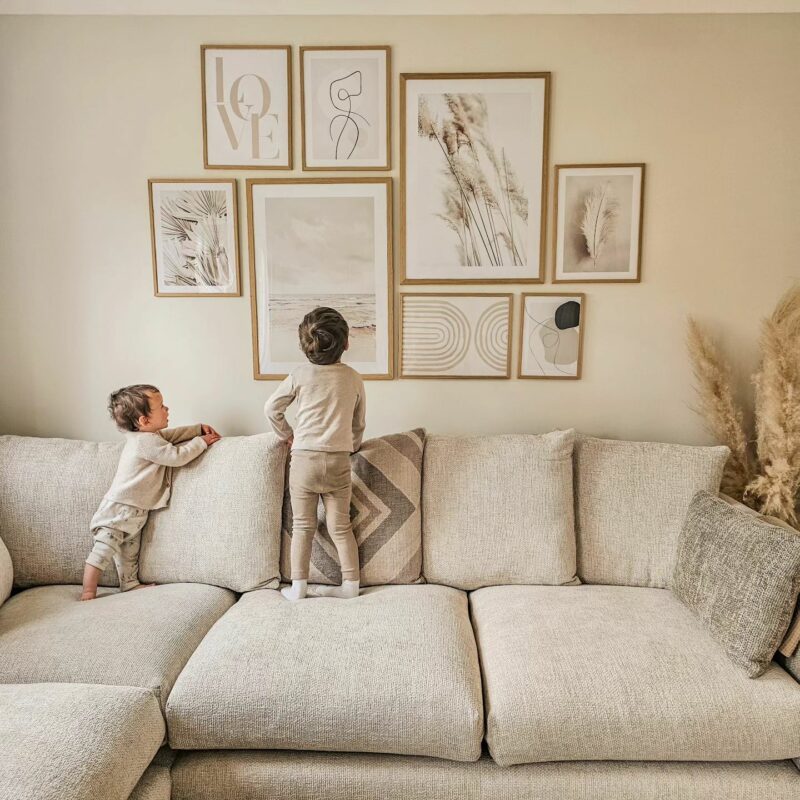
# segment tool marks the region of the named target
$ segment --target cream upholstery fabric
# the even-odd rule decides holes
[[[0,685],[0,797],[17,800],[126,800],[159,747],[164,735],[164,724],[156,698],[149,691],[137,688],[70,684],[27,684],[23,685]]]
[[[498,800],[723,800],[796,800],[799,775],[791,762],[749,763],[568,762],[499,767],[486,757],[475,763],[460,763],[437,759],[386,755],[251,751],[210,751],[181,754],[173,770],[173,800],[263,800],[267,798],[290,798],[294,800]]]
[[[9,596],[13,587],[13,566],[8,549],[0,538],[0,605],[2,605]]]
[[[15,586],[22,587],[55,584],[81,584],[84,562],[93,544],[89,523],[103,496],[111,484],[122,447],[122,443],[99,443],[57,439],[11,436],[0,436],[0,534],[10,553],[14,568]],[[117,586],[118,581],[113,564],[103,575],[101,585]]]
[[[574,431],[569,430],[541,435],[512,435],[459,438],[439,436],[428,436],[424,455],[422,508],[423,530],[423,574],[428,581],[464,589],[507,584],[562,584],[574,582],[576,570],[571,459]]]
[[[132,794],[130,795],[129,800],[171,800],[171,795],[172,785],[169,767],[155,765],[151,765],[144,774],[136,786]]]
[[[284,477],[287,448],[271,435],[223,438],[199,458],[173,472],[172,498],[167,509],[151,513],[144,531],[140,561],[140,581],[160,583],[181,582],[208,583],[241,592],[268,586],[277,587],[279,580],[280,535]]]
[[[580,436],[575,439],[574,460],[578,576],[587,583],[633,586],[668,587],[671,579],[678,536],[691,499],[699,489],[717,493],[728,451],[727,447],[700,447],[655,443],[608,440]]]
[[[483,729],[481,686],[476,649],[464,593],[446,587],[421,585],[376,587],[351,600],[320,598],[291,603],[274,590],[247,593],[211,630],[178,678],[166,708],[171,747],[181,749],[228,748],[260,748],[381,752],[432,756],[457,760],[474,760],[479,756]]]
[[[79,602],[80,586],[51,586],[34,588],[15,595],[0,608],[0,683],[66,682],[138,686],[153,690],[164,702],[175,679],[209,628],[235,602],[233,593],[216,587],[188,584],[174,584],[121,593],[102,589],[97,600]]]
[[[598,586],[560,587],[511,587],[487,588],[471,594],[472,616],[480,651],[487,711],[487,741],[494,760],[501,765],[566,760],[747,761],[782,759],[800,756],[800,687],[775,663],[756,681],[733,664],[690,611],[667,590]]]

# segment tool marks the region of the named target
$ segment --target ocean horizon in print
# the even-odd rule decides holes
[[[267,344],[270,360],[278,362],[306,361],[299,345],[298,327],[306,313],[320,306],[334,308],[343,316],[350,328],[350,345],[342,359],[345,363],[356,362],[370,362],[376,360],[376,318],[375,295],[350,293],[334,294],[281,294],[273,293],[268,297],[269,330]]]

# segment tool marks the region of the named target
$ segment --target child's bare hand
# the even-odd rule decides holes
[[[201,437],[204,438],[203,439],[209,447],[221,439],[220,435],[214,432],[215,433],[209,433]]]
[[[201,430],[203,435],[213,434],[220,438],[221,436],[212,426],[205,424],[201,424]]]
[[[287,447],[288,446],[290,449],[292,445],[295,437],[291,436],[286,440]]]

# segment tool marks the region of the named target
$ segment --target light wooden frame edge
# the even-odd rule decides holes
[[[248,246],[250,286],[253,374],[254,380],[282,380],[287,377],[287,373],[260,373],[258,355],[258,323],[256,289],[252,191],[254,185],[327,184],[348,184],[352,183],[381,184],[386,185],[387,206],[386,213],[387,235],[387,339],[388,345],[387,362],[388,372],[376,375],[362,375],[363,380],[394,380],[394,337],[392,333],[395,327],[394,312],[394,290],[392,209],[392,177],[375,177],[267,178],[246,178],[246,191]]]
[[[566,284],[589,283],[603,284],[612,283],[640,283],[642,272],[643,208],[645,188],[645,163],[597,163],[593,164],[562,164],[554,166],[553,229],[551,248],[551,283],[556,284]],[[641,172],[640,191],[637,265],[637,274],[635,278],[594,279],[590,278],[557,278],[557,249],[559,236],[558,221],[559,174],[561,169],[587,169],[589,168],[640,168]]]
[[[400,285],[448,285],[469,284],[473,285],[524,284],[544,284],[546,280],[546,251],[548,179],[550,101],[551,90],[550,86],[552,72],[539,72],[418,73],[401,73],[399,77],[400,83],[400,139],[400,181],[399,234],[398,245]],[[406,80],[437,80],[449,79],[503,79],[536,78],[544,79],[544,103],[540,231],[538,278],[492,278],[464,279],[458,278],[436,279],[408,278],[406,274],[406,184]]]
[[[509,380],[512,376],[513,323],[514,311],[514,294],[501,292],[404,292],[399,295],[400,301],[398,312],[397,339],[396,351],[398,360],[397,369],[398,378],[404,380]],[[508,299],[508,343],[505,375],[407,375],[403,373],[402,356],[403,342],[402,338],[403,324],[403,309],[405,297],[503,297]]]
[[[583,352],[583,342],[585,322],[586,294],[579,292],[525,292],[521,294],[519,333],[519,342],[517,364],[517,379],[526,380],[579,380],[582,376]],[[525,310],[526,298],[531,296],[538,297],[579,297],[581,300],[579,341],[578,350],[578,361],[576,375],[522,375],[522,355],[524,340]]]
[[[301,165],[302,171],[318,171],[357,172],[362,171],[383,172],[392,170],[391,138],[391,106],[392,100],[391,87],[392,83],[391,60],[391,45],[373,45],[367,46],[355,45],[321,46],[313,46],[299,46],[299,53],[301,137]],[[386,69],[386,166],[361,166],[357,167],[345,166],[309,167],[306,162],[305,89],[304,70],[304,52],[309,51],[356,51],[373,50],[385,50]]]
[[[203,161],[205,169],[269,170],[293,170],[293,134],[292,49],[292,45],[252,45],[242,44],[224,45],[204,44],[200,46],[201,60],[201,99],[203,146]],[[286,50],[287,64],[287,145],[287,165],[252,165],[248,164],[228,165],[208,164],[206,93],[205,53],[206,49],[221,49]]]
[[[162,178],[148,179],[148,196],[150,219],[152,266],[153,270],[154,292],[154,297],[242,297],[241,269],[239,241],[238,198],[238,181],[234,178],[192,178],[184,179]],[[173,293],[159,292],[158,281],[156,234],[154,211],[153,184],[172,184],[190,183],[211,183],[230,184],[232,192],[232,204],[234,237],[236,280],[236,292],[216,293],[177,292]]]

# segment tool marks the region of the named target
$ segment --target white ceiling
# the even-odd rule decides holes
[[[0,14],[88,14],[121,15],[420,15],[554,14],[779,13],[800,13],[800,0],[336,0],[253,0],[0,0]]]

